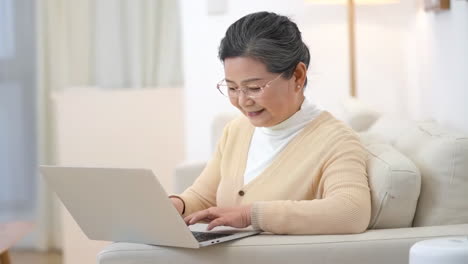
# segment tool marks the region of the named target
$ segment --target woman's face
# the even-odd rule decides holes
[[[294,74],[291,79],[287,80],[282,77],[276,78],[280,75],[277,73],[271,73],[267,71],[266,65],[259,61],[248,57],[233,57],[224,60],[225,80],[230,87],[243,88],[247,85],[254,85],[263,86],[271,81],[270,85],[264,88],[263,93],[256,98],[250,98],[241,91],[237,97],[230,97],[231,104],[238,108],[250,121],[255,127],[270,127],[279,124],[297,112],[304,99],[302,88]]]

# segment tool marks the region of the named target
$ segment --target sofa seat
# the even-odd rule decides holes
[[[98,264],[173,263],[209,264],[214,263],[254,263],[258,264],[287,263],[318,263],[323,264],[352,263],[375,263],[383,264],[408,263],[410,246],[419,241],[439,237],[468,235],[468,224],[390,229],[383,229],[369,230],[361,234],[347,235],[286,236],[263,234],[199,249],[191,249],[167,247],[128,243],[116,243],[112,244],[99,253],[98,258]]]

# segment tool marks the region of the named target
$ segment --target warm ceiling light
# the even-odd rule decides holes
[[[356,4],[370,5],[377,4],[382,4],[395,3],[400,2],[397,0],[354,0],[353,2]],[[304,1],[310,3],[329,4],[347,4],[348,2],[348,0],[306,0]]]

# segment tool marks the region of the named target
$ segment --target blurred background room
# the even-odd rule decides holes
[[[444,125],[468,133],[468,0],[463,0],[440,1],[408,0],[392,1],[370,0],[362,1],[312,0],[81,0],[0,0],[0,253],[14,264],[33,263],[95,264],[96,255],[108,242],[88,240],[60,202],[43,181],[38,171],[39,164],[89,166],[140,167],[153,169],[168,192],[173,192],[173,172],[178,165],[209,159],[213,149],[212,123],[217,115],[237,112],[216,89],[216,83],[224,77],[223,64],[217,59],[218,45],[228,26],[239,18],[249,13],[266,10],[289,16],[298,24],[311,55],[306,96],[322,108],[340,117],[343,105],[351,99],[357,100],[380,113],[417,120],[433,119]],[[350,4],[354,5],[354,21],[349,19]],[[7,240],[6,232],[12,231],[14,239]],[[354,26],[350,35],[350,22]]]

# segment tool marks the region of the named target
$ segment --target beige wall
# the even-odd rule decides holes
[[[139,167],[152,169],[168,192],[172,192],[172,177],[175,166],[184,159],[183,115],[182,92],[180,88],[165,88],[138,90],[113,90],[108,91],[96,89],[73,88],[58,94],[54,95],[54,112],[57,125],[56,130],[57,146],[57,164],[62,165],[126,167]],[[66,210],[62,210],[63,250],[65,264],[87,264],[95,263],[97,253],[108,243],[88,240]]]

